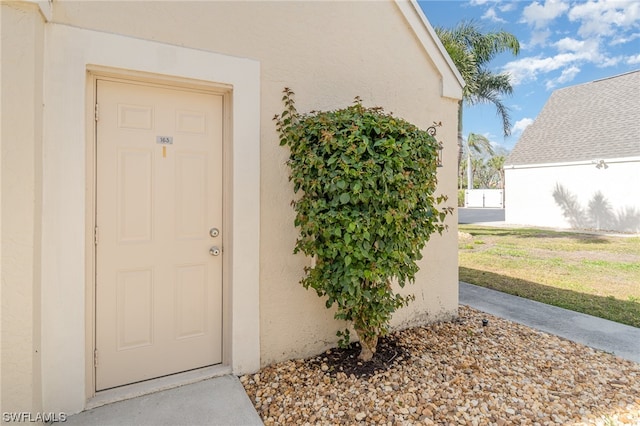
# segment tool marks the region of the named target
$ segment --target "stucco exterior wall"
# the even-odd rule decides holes
[[[44,24],[36,5],[25,3],[11,3],[1,2],[0,7],[0,26],[2,33],[0,90],[2,94],[1,121],[1,188],[2,208],[1,229],[2,233],[1,298],[2,306],[0,324],[2,331],[0,363],[1,378],[0,405],[2,412],[36,411],[40,408],[40,381],[39,312],[40,296],[39,277],[40,245],[38,236],[41,205],[42,76],[43,34]]]
[[[508,223],[560,228],[581,228],[611,230],[623,232],[640,232],[640,191],[637,187],[637,183],[640,179],[640,158],[630,159],[607,159],[604,166],[597,168],[595,163],[582,163],[509,168],[505,168],[505,219]]]
[[[438,137],[444,144],[444,167],[439,170],[439,192],[448,195],[450,207],[456,204],[456,159],[457,99],[443,97],[442,77],[395,2],[55,2],[47,25],[34,4],[21,3],[18,8],[2,3],[3,57],[25,61],[2,75],[2,347],[3,411],[5,391],[12,392],[15,409],[76,412],[83,408],[87,394],[86,349],[91,343],[85,331],[90,295],[87,291],[87,218],[91,181],[87,148],[88,68],[93,65],[233,85],[233,129],[234,148],[230,191],[233,204],[234,240],[231,248],[234,292],[230,309],[240,314],[259,315],[259,325],[249,320],[233,321],[234,372],[245,373],[275,361],[317,353],[336,342],[335,331],[343,327],[324,306],[324,301],[298,284],[308,259],[291,253],[297,236],[290,201],[294,196],[285,163],[289,152],[279,145],[272,117],[282,111],[281,96],[285,85],[295,91],[299,111],[341,108],[360,95],[365,105],[377,105],[424,128],[439,121]],[[431,321],[449,319],[457,314],[457,217],[448,218],[450,230],[442,236],[435,235],[427,247],[416,282],[402,291],[417,296],[413,304],[394,315],[393,326],[400,328]],[[259,349],[259,365],[245,354]],[[259,253],[259,262],[242,262]],[[44,353],[42,362],[38,359],[41,339]],[[5,114],[7,104],[12,106],[12,115]],[[4,125],[13,123],[7,135]]]
[[[260,270],[261,362],[266,364],[288,357],[310,355],[335,342],[335,332],[341,325],[332,321],[332,316],[313,292],[306,291],[297,284],[307,260],[291,254],[296,235],[290,201],[293,197],[286,167],[287,151],[279,146],[271,117],[282,110],[281,93],[285,85],[296,92],[297,106],[300,111],[338,108],[350,104],[355,96],[361,96],[366,105],[378,105],[425,128],[435,121],[444,122],[438,136],[445,142],[445,167],[441,171],[442,189],[455,201],[455,100],[442,99],[440,76],[411,31],[383,31],[408,26],[394,2],[195,2],[186,7],[178,3],[162,3],[151,6],[142,2],[119,3],[117,7],[107,2],[61,3],[54,11],[54,20],[63,23],[256,59],[261,62],[261,200]],[[394,324],[404,324],[417,313],[431,312],[430,319],[451,318],[457,308],[457,262],[454,232],[441,237],[435,237],[427,252],[418,283],[411,290],[417,293],[417,302],[394,318]],[[189,31],[185,31],[175,22],[189,22]],[[358,28],[345,33],[344,28]]]

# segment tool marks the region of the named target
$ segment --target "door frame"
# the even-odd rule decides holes
[[[225,342],[231,353],[228,360],[232,373],[238,375],[256,372],[260,367],[260,219],[261,65],[258,59],[238,56],[50,22],[45,28],[43,64],[42,147],[42,216],[37,226],[42,229],[39,245],[40,261],[40,347],[36,349],[41,361],[41,394],[43,411],[78,413],[93,404],[92,344],[93,252],[93,164],[93,106],[92,73],[201,87],[230,87],[229,144],[226,155],[230,162],[227,173],[231,180],[225,182],[228,214],[225,248],[232,267],[227,267],[228,297],[232,300],[225,331],[230,333],[230,343]]]
[[[93,406],[153,391],[169,386],[232,372],[231,327],[232,321],[231,294],[232,246],[233,234],[231,202],[232,162],[232,102],[233,90],[231,85],[191,80],[186,78],[161,76],[147,73],[112,69],[105,67],[90,67],[87,71],[87,113],[86,178],[86,263],[86,285],[85,336],[86,340],[85,369],[86,395],[88,399],[94,398]],[[96,116],[97,85],[98,79],[126,83],[135,83],[153,87],[192,91],[223,96],[223,115],[222,120],[223,132],[222,153],[223,157],[222,184],[223,222],[221,232],[225,237],[227,252],[223,257],[222,278],[222,363],[212,367],[206,367],[188,372],[188,374],[179,373],[105,391],[96,391],[96,375],[94,353],[96,346],[96,254],[95,233],[97,209],[97,125]]]

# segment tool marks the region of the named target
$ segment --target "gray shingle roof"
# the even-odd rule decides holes
[[[519,165],[553,163],[640,156],[640,70],[621,75],[561,89],[554,91],[534,122],[525,130],[506,161],[506,165]]]

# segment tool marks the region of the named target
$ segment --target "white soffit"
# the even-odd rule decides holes
[[[50,22],[52,20],[53,8],[53,0],[24,0],[24,1],[38,5],[40,12],[44,18],[46,22]]]

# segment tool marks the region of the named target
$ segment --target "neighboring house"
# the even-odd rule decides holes
[[[1,370],[2,412],[78,412],[90,406],[197,377],[254,372],[268,363],[320,353],[336,342],[335,332],[343,327],[315,294],[298,284],[309,259],[292,254],[297,232],[293,225],[292,186],[288,180],[288,150],[280,146],[272,117],[283,110],[282,88],[293,88],[300,112],[346,107],[359,95],[366,106],[379,106],[424,128],[441,121],[437,136],[444,144],[444,166],[438,170],[439,190],[456,203],[457,109],[463,82],[415,1],[353,2],[68,2],[55,0],[2,2],[1,103],[2,264]],[[430,241],[415,284],[402,291],[414,293],[417,300],[394,316],[393,326],[401,327],[454,318],[458,313],[456,217],[449,217],[450,230]],[[123,385],[203,367],[211,366],[142,385]]]
[[[640,114],[640,70],[557,90],[552,94],[534,123],[527,127],[505,163],[506,219],[508,223],[564,228],[609,230],[635,233],[640,232]]]

